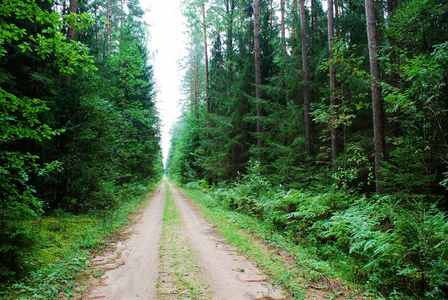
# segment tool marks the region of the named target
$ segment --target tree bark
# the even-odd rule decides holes
[[[123,28],[124,18],[124,0],[120,0],[121,7],[120,18],[120,27]]]
[[[74,23],[68,28],[67,37],[70,40],[74,40],[76,36],[76,24]],[[70,13],[77,14],[78,4],[76,0],[70,0],[70,5],[69,10],[70,8]],[[72,77],[71,74],[66,74],[66,76],[65,81],[66,85],[71,85],[71,81]]]
[[[194,82],[195,84],[194,77],[194,73],[195,75],[194,68],[194,49],[193,44],[194,42],[192,38],[192,40],[190,50],[190,95],[191,99],[190,100],[190,105],[192,112],[194,109],[194,105],[195,107],[194,100]]]
[[[194,53],[194,94],[195,110],[198,110],[197,105],[198,105],[199,93],[199,61],[197,48],[195,48]]]
[[[381,90],[378,83],[380,76],[379,62],[377,58],[377,36],[375,19],[374,4],[374,0],[365,0],[365,6],[367,29],[370,64],[372,99],[373,117],[374,129],[375,169],[376,192],[380,194],[384,193],[384,188],[380,181],[383,181],[383,177],[380,171],[385,155],[384,119],[383,106],[381,96]]]
[[[334,160],[338,155],[338,139],[337,130],[334,124],[335,119],[337,116],[337,110],[336,87],[336,74],[334,66],[333,48],[334,36],[334,28],[333,5],[333,0],[328,0],[328,39],[329,53],[330,65],[329,69],[330,77],[330,95],[331,115],[331,119],[329,120],[331,139],[331,159]]]
[[[304,87],[303,85],[304,107],[304,119],[305,131],[306,149],[307,155],[311,156],[312,152],[312,147],[311,124],[310,109],[309,86],[308,59],[306,28],[305,0],[299,0],[300,9],[301,31],[302,60],[303,75]]]
[[[111,16],[110,1],[112,0],[107,0],[107,15],[106,34],[106,42],[105,53],[107,58],[109,55],[109,49],[110,41],[111,33],[110,35],[111,27]]]
[[[295,56],[296,54],[295,50],[296,44],[295,42],[296,38],[296,32],[295,28],[297,11],[297,0],[293,0],[293,4],[292,11],[293,18],[292,35],[292,55]]]
[[[286,46],[285,27],[285,0],[280,0],[281,16],[281,39],[282,47],[285,54],[286,52]]]
[[[68,32],[68,36],[67,34],[68,39],[72,40],[75,39],[76,31],[76,26],[77,25],[73,24],[69,27]],[[70,13],[72,13],[76,14],[77,12],[78,4],[76,0],[70,0]]]
[[[203,27],[204,41],[204,45],[205,65],[205,71],[206,87],[205,85],[206,93],[206,104],[207,122],[209,119],[209,115],[211,111],[210,109],[209,92],[209,76],[208,55],[207,34],[206,18],[205,9],[205,3],[203,3],[202,6]]]
[[[99,59],[99,29],[98,24],[99,23],[95,22],[95,38],[97,50],[96,48],[96,57],[98,61]],[[97,20],[98,16],[98,2],[99,1],[95,0],[95,20]]]
[[[233,29],[235,4],[235,0],[227,0],[226,3],[226,12],[228,17],[227,20],[227,25],[226,46],[227,46],[226,53],[228,61],[233,59]],[[229,69],[231,70],[234,68],[230,64]]]
[[[339,0],[335,0],[334,5],[334,12],[335,16],[334,16],[337,21],[339,17]],[[337,25],[335,29],[336,31],[336,35],[339,39],[340,35],[340,31],[338,26]],[[334,25],[334,21],[333,19],[333,23]]]
[[[261,81],[261,61],[260,40],[259,36],[260,32],[259,7],[258,0],[253,0],[254,16],[254,47],[255,69],[255,81],[256,89],[255,94],[257,105],[256,103],[257,121],[257,143],[260,148],[262,146],[261,135],[262,130],[261,123],[261,114],[262,116],[261,108],[259,104],[261,97],[260,87]]]

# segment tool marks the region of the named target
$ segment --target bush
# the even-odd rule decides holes
[[[22,261],[26,255],[30,253],[36,242],[36,233],[28,229],[24,221],[15,220],[10,218],[8,219],[3,218],[0,224],[0,282],[10,281],[20,275]]]
[[[218,205],[257,217],[269,226],[295,242],[312,246],[321,258],[329,260],[344,273],[345,278],[362,283],[368,283],[370,287],[398,296],[409,297],[414,294],[418,294],[422,297],[442,298],[447,296],[448,286],[448,214],[439,210],[435,204],[428,204],[428,198],[421,195],[393,195],[369,197],[330,188],[325,192],[318,192],[301,189],[286,190],[279,186],[275,187],[256,172],[251,172],[229,186],[215,189],[209,193],[209,205],[214,206]]]
[[[408,203],[396,195],[370,199],[363,198],[356,201],[349,209],[336,213],[326,224],[326,230],[322,233],[325,238],[333,238],[335,246],[342,250],[359,264],[367,281],[380,289],[390,284],[397,289],[419,292],[422,296],[441,297],[446,296],[448,273],[448,216],[433,205],[427,205],[422,197],[414,196],[415,200],[408,205],[403,205]]]

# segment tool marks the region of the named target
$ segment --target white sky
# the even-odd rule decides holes
[[[150,25],[149,31],[150,35],[149,49],[154,55],[154,76],[157,87],[157,105],[159,112],[159,116],[162,122],[162,149],[165,163],[167,158],[170,142],[170,136],[169,132],[172,126],[180,115],[180,100],[184,97],[181,91],[181,82],[183,75],[178,62],[185,54],[186,45],[183,33],[184,29],[183,16],[181,12],[181,0],[140,0],[142,8],[147,11],[145,19]]]

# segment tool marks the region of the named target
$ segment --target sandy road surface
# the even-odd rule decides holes
[[[163,183],[157,190],[149,205],[133,228],[133,234],[123,243],[119,243],[116,248],[114,255],[94,258],[99,262],[102,269],[106,270],[102,278],[102,284],[91,291],[84,299],[115,299],[119,300],[136,299],[156,299],[156,284],[158,279],[159,259],[158,255],[160,238],[162,230],[162,218],[166,197],[166,190]]]
[[[204,219],[192,203],[190,199],[180,194],[178,190],[172,186],[170,186],[176,205],[188,230],[193,246],[203,267],[212,289],[214,299],[284,299],[280,291],[275,291],[269,283],[266,277],[244,256],[237,254],[234,248],[224,241],[216,231],[211,223]]]
[[[203,218],[190,199],[184,196],[174,187],[170,185],[171,192],[186,229],[182,231],[194,251],[201,266],[201,271],[210,288],[209,299],[285,299],[280,290],[273,289],[264,275],[245,257],[239,254],[219,236],[212,224]],[[106,271],[102,277],[102,284],[93,289],[84,299],[157,299],[157,283],[161,277],[159,269],[159,245],[162,228],[162,217],[165,204],[166,192],[163,184],[135,226],[134,232],[129,239],[124,242],[119,253],[111,264],[111,270]],[[170,297],[166,295],[162,298],[177,299],[174,295]],[[103,258],[97,258],[98,262]]]

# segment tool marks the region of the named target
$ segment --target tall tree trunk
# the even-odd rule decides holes
[[[314,57],[315,53],[315,50],[314,50],[316,42],[316,37],[315,39],[316,33],[316,13],[315,8],[316,4],[315,1],[317,0],[311,0],[310,6],[311,12],[311,23],[310,48],[309,46],[310,54],[309,52],[310,57]],[[310,96],[310,102],[316,101],[315,100],[316,96],[315,92],[314,83],[313,85],[315,78],[315,73],[312,69],[310,76],[310,82],[309,86],[310,92],[309,90]],[[311,134],[312,142],[314,145],[315,134],[315,130],[314,123],[311,123]]]
[[[336,74],[334,66],[333,48],[334,36],[334,29],[333,6],[333,0],[328,0],[328,40],[329,52],[330,66],[329,70],[330,76],[330,96],[331,114],[331,118],[329,122],[330,127],[331,141],[331,157],[333,161],[338,155],[338,139],[337,130],[334,124],[334,121],[337,116],[337,110],[336,87]]]
[[[76,30],[76,26],[77,25],[73,24],[68,28],[68,36],[67,34],[68,39],[72,40],[75,39]],[[76,0],[70,0],[70,13],[72,13],[76,14],[77,12],[78,4]]]
[[[194,55],[194,98],[195,106],[196,106],[195,110],[198,110],[198,106],[199,94],[199,61],[197,48],[195,48]]]
[[[121,11],[120,12],[120,19],[119,36],[119,52],[123,51],[122,50],[122,44],[123,34],[124,14],[124,0],[120,0]]]
[[[383,179],[380,169],[385,156],[384,116],[383,107],[381,96],[381,91],[378,82],[380,78],[380,74],[379,63],[377,57],[377,37],[374,7],[374,0],[365,0],[365,7],[367,28],[368,44],[369,48],[370,68],[371,79],[372,97],[373,118],[374,126],[374,137],[375,159],[375,170],[376,192],[380,194],[384,193],[384,188],[381,182]]]
[[[259,104],[261,97],[260,87],[261,81],[261,61],[260,40],[259,36],[260,32],[259,7],[258,0],[253,0],[254,16],[254,46],[255,68],[255,80],[256,90],[255,94],[256,98],[257,126],[257,143],[260,148],[262,144],[261,139],[262,126],[261,128],[261,108]]]
[[[74,40],[76,35],[76,24],[72,24],[68,29],[68,31],[67,36],[69,40]],[[75,0],[70,0],[70,13],[76,14],[77,13],[78,5],[77,1]],[[71,74],[67,74],[65,79],[66,85],[71,85],[71,81],[72,77]]]
[[[311,52],[314,52],[313,51],[314,41],[315,23],[315,17],[314,6],[315,8],[314,1],[316,0],[311,0],[311,29],[312,33],[311,36]],[[313,53],[311,53],[312,56]]]
[[[111,0],[107,0],[107,17],[106,32],[105,43],[106,41],[105,53],[106,55],[104,56],[108,57],[109,55],[110,36],[112,35],[110,34],[111,28],[111,15],[110,4]]]
[[[98,14],[98,2],[99,1],[95,0],[95,34],[96,48],[97,46],[96,53],[97,51],[96,56],[98,62],[99,60],[99,29],[97,20]]]
[[[281,37],[282,51],[282,55],[286,60],[287,54],[286,38],[285,21],[285,0],[280,0],[280,6],[281,26]],[[283,90],[284,88],[285,94],[285,100],[287,101],[289,97],[288,94],[288,90],[287,86],[286,77],[288,77],[288,71],[286,65],[285,67],[282,71],[282,79],[283,77],[282,86]]]
[[[292,55],[295,56],[296,54],[295,49],[296,45],[295,40],[296,42],[296,34],[295,25],[297,22],[296,23],[297,9],[297,0],[293,0],[292,13],[293,18],[292,35]]]
[[[334,16],[337,21],[339,17],[339,0],[335,0],[334,5],[334,14],[335,14]],[[340,35],[340,31],[338,26],[334,29],[336,29],[336,35],[339,39]],[[334,24],[334,21],[333,22]]]
[[[281,39],[282,47],[285,54],[286,52],[286,46],[285,27],[285,0],[280,0],[281,18]]]
[[[120,0],[121,7],[120,18],[120,28],[124,27],[123,26],[124,20],[124,0]]]
[[[226,27],[227,25],[226,31],[227,29],[226,40],[226,61],[233,61],[234,57],[233,44],[233,34],[235,3],[236,0],[225,0],[226,8],[226,12],[227,16],[226,23],[227,21]],[[228,73],[227,82],[233,82],[234,78],[234,69],[233,64],[229,64],[228,69]],[[231,89],[230,84],[226,84],[226,82],[222,82],[226,87],[226,94],[229,99],[231,96]],[[227,107],[227,111],[230,116],[232,108],[231,102],[228,102]]]
[[[235,0],[227,0],[226,3],[226,12],[228,17],[227,20],[227,25],[226,44],[227,48],[226,50],[227,60],[233,61],[233,29],[235,4]],[[233,66],[231,64],[228,68],[232,71],[233,70]]]
[[[194,111],[194,105],[195,107],[194,100],[194,82],[195,84],[194,77],[195,74],[194,69],[194,43],[192,38],[192,40],[190,50],[190,98],[190,103],[191,111]]]
[[[303,75],[304,85],[303,90],[304,96],[304,119],[305,131],[306,149],[307,155],[311,156],[312,148],[311,124],[310,109],[309,86],[308,60],[307,42],[306,29],[306,21],[305,4],[305,0],[299,0],[300,9],[301,29],[301,35],[302,57],[302,61]]]
[[[209,74],[208,59],[208,55],[207,34],[206,18],[205,9],[205,3],[203,3],[202,6],[203,27],[204,40],[204,44],[205,64],[205,71],[206,87],[205,85],[206,93],[206,102],[207,122],[209,119],[210,110],[209,91]]]

